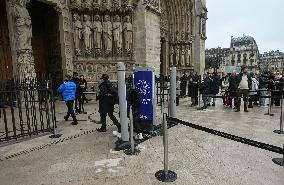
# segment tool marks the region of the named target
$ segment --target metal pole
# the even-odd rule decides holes
[[[132,106],[130,106],[129,116],[130,120],[130,135],[131,147],[131,151],[133,155],[135,153],[135,149],[134,146],[135,148],[134,144],[135,146],[134,141],[133,124],[133,117],[132,110]]]
[[[265,115],[273,116],[275,115],[271,113],[272,111],[271,112],[272,108],[272,102],[271,97],[272,99],[271,94],[271,90],[269,90],[269,104],[268,111]]]
[[[167,125],[166,118],[166,114],[163,114],[163,135],[164,151],[164,171],[166,177],[168,174],[168,134]]]
[[[119,104],[119,108],[120,112],[119,117],[120,115],[121,133],[121,138],[123,142],[129,142],[128,123],[127,114],[127,110],[126,91],[126,87],[125,76],[126,72],[124,63],[122,62],[118,62],[117,64],[117,68],[118,86]]]
[[[274,133],[280,134],[284,134],[283,127],[283,95],[281,98],[281,107],[280,122],[280,129],[278,130],[274,130]]]
[[[171,69],[170,82],[171,82],[170,85],[170,115],[168,115],[172,118],[176,118],[176,67],[172,67]]]
[[[155,177],[160,181],[165,182],[174,182],[177,178],[177,174],[174,172],[168,169],[168,132],[167,123],[166,119],[167,115],[165,112],[163,115],[163,124],[162,122],[163,128],[163,136],[164,154],[164,170],[161,170],[155,173]]]

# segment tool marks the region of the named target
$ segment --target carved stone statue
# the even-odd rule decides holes
[[[89,53],[90,55],[92,48],[93,50],[93,45],[92,28],[92,24],[90,20],[90,16],[88,15],[84,15],[84,31],[83,29],[84,37],[84,43],[85,49],[88,55]]]
[[[184,67],[185,65],[185,50],[184,46],[180,46],[180,61],[179,66],[180,66]]]
[[[112,51],[112,24],[110,20],[110,16],[109,15],[105,15],[104,17],[103,28],[103,42],[104,42],[103,44],[105,52],[105,53],[108,57],[111,53]]]
[[[101,5],[101,0],[93,0],[93,7],[97,9],[99,9]]]
[[[177,67],[180,63],[180,47],[178,46],[176,46],[175,51],[176,56],[175,65],[177,65]]]
[[[190,60],[191,54],[190,47],[187,45],[185,49],[185,64],[186,66],[190,66]]]
[[[81,55],[81,42],[83,34],[82,35],[82,30],[83,28],[82,23],[80,19],[80,17],[76,12],[73,16],[74,20],[74,33],[73,37],[74,41],[74,46],[75,52],[77,56],[80,55]]]
[[[117,54],[121,54],[122,50],[122,25],[120,17],[117,14],[114,18],[113,25],[113,35],[114,43],[113,41],[114,45],[114,50],[116,53]]]
[[[174,55],[175,53],[174,46],[170,46],[170,60],[169,65],[172,66],[173,66],[174,62]]]
[[[83,8],[90,10],[92,9],[92,6],[93,2],[92,1],[94,0],[81,0],[83,1],[82,4],[83,4]]]
[[[101,5],[103,9],[110,9],[112,2],[111,4],[111,0],[101,0]]]
[[[76,9],[80,9],[82,5],[82,1],[81,3],[82,0],[70,0],[70,5],[71,7]]]
[[[123,30],[125,46],[125,50],[128,55],[130,55],[132,53],[133,45],[133,29],[132,24],[130,20],[130,16],[126,16],[125,18],[125,22],[123,26]]]
[[[94,47],[96,51],[96,55],[100,55],[101,54],[102,44],[102,34],[103,30],[100,16],[99,15],[95,15],[94,18],[93,28],[94,32]]]
[[[15,4],[14,15],[14,19],[15,25],[14,23],[15,30],[16,46],[17,50],[32,50],[31,42],[32,34],[32,28],[31,19],[29,15],[28,11],[25,6],[26,2],[25,0],[19,0],[19,2]]]

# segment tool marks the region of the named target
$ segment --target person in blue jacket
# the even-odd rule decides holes
[[[75,113],[73,108],[74,102],[76,98],[76,85],[72,80],[71,76],[70,75],[66,75],[66,80],[63,84],[62,83],[58,89],[58,92],[63,94],[63,98],[67,106],[68,110],[67,114],[68,115],[64,116],[65,121],[68,121],[68,119],[70,116],[71,115],[73,119],[72,125],[76,125],[78,124]]]

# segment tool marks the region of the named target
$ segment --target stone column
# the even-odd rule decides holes
[[[155,69],[156,76],[159,76],[160,70],[160,55],[161,49],[160,18],[160,9],[156,1],[147,1],[139,1],[134,13],[134,21],[133,25],[134,31],[134,58],[137,63],[143,66],[151,67]]]
[[[31,18],[26,7],[28,0],[21,0],[17,1],[7,0],[6,3],[7,8],[8,18],[9,33],[11,46],[13,65],[13,74],[22,78],[35,78],[36,76],[35,71],[35,67],[33,53],[31,42],[32,34],[32,27]]]

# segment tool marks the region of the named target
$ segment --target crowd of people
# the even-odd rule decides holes
[[[284,84],[284,78],[280,72],[270,72],[266,71],[262,73],[257,74],[248,72],[248,68],[244,66],[239,74],[235,70],[231,73],[219,75],[216,73],[206,73],[201,77],[196,74],[194,75],[190,74],[188,77],[185,73],[179,80],[180,96],[182,98],[187,96],[191,98],[191,106],[198,106],[198,94],[202,95],[202,99],[203,105],[200,109],[205,109],[209,106],[216,106],[216,98],[222,98],[224,106],[235,109],[236,113],[240,111],[241,103],[241,99],[243,99],[244,107],[244,112],[249,112],[247,108],[253,108],[254,105],[263,107],[267,106],[266,100],[268,96],[272,95],[271,101],[271,105],[280,106],[280,101],[283,94]]]

